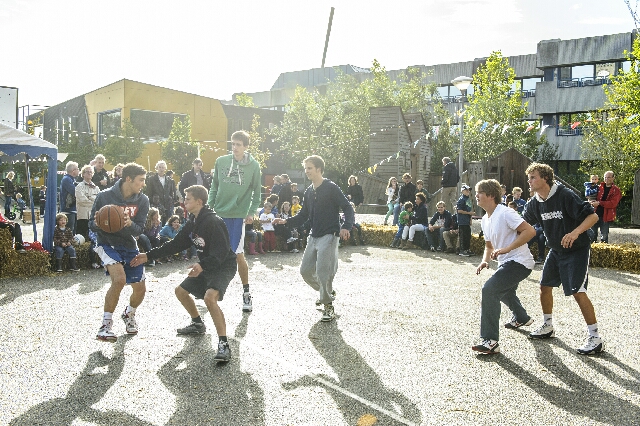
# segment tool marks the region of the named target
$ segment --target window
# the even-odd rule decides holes
[[[631,62],[629,61],[623,61],[620,65],[620,67],[625,73],[630,71],[631,67]]]
[[[439,95],[442,99],[444,99],[448,97],[448,87],[446,86],[444,87],[437,87],[436,90]]]
[[[119,135],[121,130],[121,109],[106,111],[98,113],[98,144],[101,145],[106,141],[106,139],[113,135]]]
[[[523,91],[535,90],[536,88],[536,83],[542,81],[542,77],[536,77],[534,78],[526,78],[522,79],[522,87],[521,87]]]
[[[572,71],[571,67],[562,67],[558,68],[558,80],[569,80],[572,78],[571,71]]]
[[[595,68],[593,64],[586,65],[574,66],[571,69],[571,77],[580,79],[585,78],[592,78],[596,75],[594,72]]]
[[[139,131],[142,139],[150,141],[162,141],[167,139],[171,131],[175,117],[176,118],[184,119],[187,115],[185,114],[135,109],[131,109],[130,114],[131,123],[135,129]]]

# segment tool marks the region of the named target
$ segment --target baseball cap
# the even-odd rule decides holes
[[[471,188],[471,187],[465,184],[464,184],[461,186],[461,190],[470,190]]]

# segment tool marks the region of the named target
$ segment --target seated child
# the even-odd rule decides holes
[[[177,235],[179,230],[181,226],[180,221],[180,217],[176,215],[172,215],[169,219],[164,227],[160,230],[158,235],[160,239],[160,244],[170,241]],[[171,256],[166,258],[166,262],[172,262]]]
[[[272,223],[275,218],[274,214],[272,212],[272,204],[269,202],[265,202],[263,209],[263,212],[260,216],[259,220],[262,226],[264,238],[264,247],[266,251],[270,252],[276,249],[276,241],[274,225]]]
[[[410,223],[411,212],[413,211],[413,205],[410,201],[406,201],[404,205],[404,210],[400,213],[398,221],[399,225],[398,230],[390,247],[395,248],[399,248],[401,241],[404,227],[409,225]]]
[[[184,226],[187,221],[183,207],[177,206],[174,211],[175,215],[179,216],[180,220],[180,230]],[[191,259],[197,259],[197,250],[194,244],[189,250],[185,250],[180,254],[183,256],[183,260],[189,260],[189,254],[191,257]]]
[[[62,259],[66,251],[69,255],[69,266],[71,270],[76,272],[80,270],[77,266],[76,261],[76,253],[74,248],[72,242],[74,236],[71,228],[65,228],[68,220],[67,217],[63,212],[56,215],[56,226],[54,230],[54,235],[53,239],[56,261],[56,272],[62,272]]]
[[[12,237],[15,241],[15,250],[19,253],[25,254],[27,252],[24,250],[22,237],[21,228],[19,224],[9,220],[4,217],[0,211],[0,229],[8,229]]]
[[[286,238],[287,246],[287,250],[292,253],[298,253],[299,251],[294,245],[297,240],[297,237],[294,237],[291,230],[288,225],[279,224],[274,226],[276,236],[281,236]],[[287,219],[291,218],[290,209],[290,203],[287,201],[283,202],[281,207],[282,211],[277,215],[278,218]]]
[[[263,246],[263,236],[261,232],[254,230],[253,225],[254,218],[250,218],[245,220],[245,237],[248,241],[249,250],[249,254],[252,255],[265,254]]]
[[[354,222],[353,227],[350,233],[350,239],[353,243],[353,244],[357,246],[359,241],[360,246],[361,245],[365,245],[365,243],[364,239],[362,235],[362,231],[361,226],[357,221],[355,217],[355,206],[353,202],[349,202],[354,210]],[[344,222],[344,213],[342,213],[341,216],[341,223]],[[355,231],[357,231],[358,235],[358,239],[356,242]]]
[[[138,238],[138,242],[144,252],[148,252],[153,248],[159,247],[160,245],[159,233],[161,226],[159,210],[155,207],[151,207],[148,212],[146,224],[142,234]],[[151,267],[155,266],[155,264],[163,264],[159,261],[153,260],[148,262],[146,266]]]

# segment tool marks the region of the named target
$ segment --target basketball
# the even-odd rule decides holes
[[[124,211],[122,207],[114,205],[105,205],[98,211],[97,218],[97,224],[102,231],[109,233],[114,233],[120,231],[124,226]]]
[[[72,244],[75,246],[78,246],[84,243],[85,241],[85,240],[84,236],[80,234],[76,234],[73,238],[72,240]]]

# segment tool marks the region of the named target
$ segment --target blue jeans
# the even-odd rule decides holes
[[[398,225],[398,223],[399,215],[402,209],[401,210],[401,205],[398,203],[396,203],[393,210],[393,220],[392,224],[394,225]]]
[[[394,238],[399,239],[403,238],[402,237],[403,232],[404,228],[407,225],[400,224],[398,229],[397,233],[396,233]]]
[[[56,246],[54,247],[55,251],[55,255],[56,259],[62,259],[65,251],[68,253],[70,258],[76,258],[76,254],[75,250],[73,246],[69,246],[65,247]]]
[[[437,247],[442,250],[446,250],[446,246],[443,235],[446,228],[442,227],[430,232],[427,227],[426,232],[425,230],[428,243],[430,247]],[[437,242],[436,240],[437,237]]]
[[[500,302],[504,303],[512,312],[518,323],[526,323],[530,318],[525,309],[522,305],[516,293],[519,283],[530,275],[531,271],[523,265],[514,261],[509,261],[499,266],[495,273],[487,280],[482,289],[480,337],[486,339],[499,340],[500,320],[501,306]]]
[[[593,239],[594,237],[593,242],[597,242],[598,238],[598,228],[600,229],[601,235],[601,239],[600,241],[604,243],[608,243],[609,228],[611,222],[604,222],[600,216],[598,222],[591,228],[594,233]]]
[[[536,235],[528,242],[529,247],[530,246],[535,243],[537,243],[538,253],[538,259],[541,260],[545,258],[546,243],[546,239],[542,228],[537,226],[533,226],[536,231]]]
[[[7,216],[10,210],[11,206],[12,197],[5,194],[5,202],[4,206],[5,212],[5,216]]]
[[[73,212],[61,212],[64,213],[67,217],[67,227],[71,229],[74,235],[76,234],[76,225],[77,213]]]

